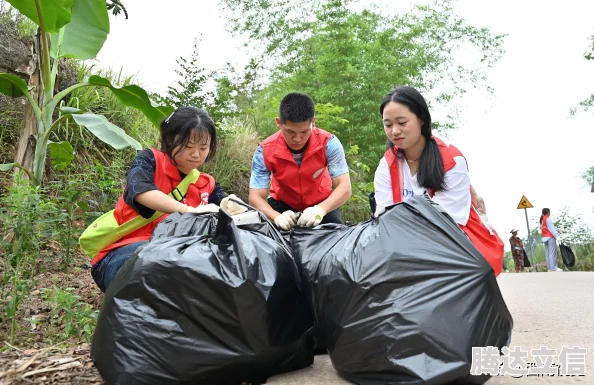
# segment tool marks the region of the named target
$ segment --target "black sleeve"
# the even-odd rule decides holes
[[[222,200],[227,196],[224,191],[220,184],[217,182],[215,182],[215,187],[209,197],[209,203],[212,203],[217,205],[220,206]]]
[[[156,163],[153,152],[149,149],[145,149],[138,154],[128,172],[127,183],[124,193],[124,201],[136,211],[144,218],[149,218],[156,212],[154,210],[142,205],[134,200],[138,194],[154,190],[159,190],[154,181],[154,175],[156,167]]]

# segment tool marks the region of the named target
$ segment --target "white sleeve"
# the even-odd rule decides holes
[[[462,156],[453,157],[457,164],[449,171],[445,174],[445,182],[447,189],[436,193],[432,199],[437,203],[441,205],[456,222],[461,225],[466,225],[469,217],[471,204],[470,179],[466,161]]]
[[[384,212],[386,207],[394,204],[392,189],[392,183],[388,164],[384,156],[382,157],[376,170],[374,177],[374,186],[376,205],[376,211],[375,215],[377,216]]]

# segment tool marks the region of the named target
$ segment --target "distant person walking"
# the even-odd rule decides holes
[[[540,218],[540,225],[542,237],[542,241],[544,242],[546,251],[546,261],[548,272],[554,271],[561,272],[564,270],[559,268],[557,262],[557,244],[556,240],[559,235],[559,231],[555,226],[552,219],[550,217],[550,210],[547,208],[543,208],[541,217]]]
[[[513,228],[510,232],[512,235],[509,240],[510,240],[511,249],[514,262],[515,266],[515,272],[522,272],[524,269],[524,246],[522,241],[518,235],[518,230]]]

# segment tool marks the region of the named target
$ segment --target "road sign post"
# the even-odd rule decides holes
[[[524,209],[527,227],[528,237],[528,242],[530,258],[532,262],[533,272],[537,272],[535,258],[533,251],[531,233],[530,231],[529,222],[527,213],[527,209],[534,207],[527,198],[523,195],[518,205],[517,209]]]

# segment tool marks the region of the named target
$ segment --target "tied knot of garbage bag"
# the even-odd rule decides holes
[[[306,291],[316,319],[316,347],[327,349],[334,367],[342,376],[357,384],[372,385],[404,383],[433,385],[458,383],[481,384],[488,380],[488,376],[470,376],[473,359],[472,347],[496,346],[500,349],[510,343],[513,322],[499,289],[493,269],[455,222],[424,197],[420,196],[390,207],[380,217],[352,226],[294,230],[291,235],[293,255],[299,265]]]
[[[304,295],[297,267],[286,242],[271,223],[266,222],[237,227],[224,211],[214,214],[174,214],[163,220],[154,231],[152,239],[129,260],[109,287],[99,316],[90,354],[106,384],[220,384],[263,383],[269,376],[305,367],[313,362],[312,344],[313,316]]]

